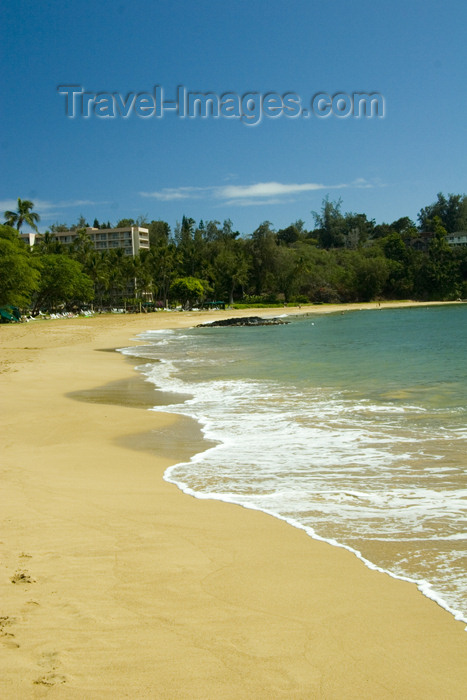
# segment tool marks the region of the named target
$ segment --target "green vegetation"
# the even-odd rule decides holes
[[[4,215],[5,217],[5,224],[11,226],[15,226],[19,232],[25,222],[26,223],[37,232],[37,224],[40,220],[39,214],[31,211],[34,205],[32,201],[17,199],[18,205],[16,211],[6,211]]]
[[[391,223],[377,224],[362,213],[342,213],[342,201],[323,200],[321,211],[313,212],[315,227],[308,231],[300,219],[277,232],[267,220],[249,235],[241,236],[230,220],[199,222],[184,216],[173,232],[167,223],[161,220],[146,222],[146,217],[119,220],[117,226],[144,225],[149,229],[151,247],[134,258],[125,255],[122,249],[96,252],[86,231],[86,221],[82,216],[74,227],[56,223],[40,236],[32,250],[22,242],[18,232],[25,223],[36,229],[39,218],[33,211],[33,202],[19,199],[17,212],[5,212],[6,225],[0,226],[0,306],[12,305],[37,312],[41,309],[53,310],[78,307],[91,303],[100,308],[121,307],[128,303],[136,307],[152,303],[150,308],[181,305],[186,308],[214,299],[239,307],[310,303],[352,302],[387,299],[449,300],[467,297],[467,247],[451,248],[446,239],[447,233],[467,230],[467,195],[440,195],[434,203],[420,210],[418,226],[406,216]],[[69,228],[78,233],[72,245],[63,246],[54,234]],[[101,225],[95,218],[94,227],[112,228],[110,222]]]
[[[24,307],[28,306],[34,292],[38,289],[40,277],[38,261],[33,258],[15,230],[8,226],[0,226],[0,306],[10,305]]]

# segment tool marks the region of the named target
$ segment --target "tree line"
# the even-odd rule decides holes
[[[417,225],[406,216],[391,223],[377,224],[362,213],[343,213],[341,200],[324,199],[320,211],[313,212],[314,228],[308,231],[301,219],[277,231],[269,221],[262,222],[249,236],[235,231],[231,220],[199,222],[185,215],[172,231],[167,221],[124,218],[117,223],[116,228],[138,224],[149,228],[150,248],[133,257],[125,255],[122,249],[96,251],[86,231],[87,222],[81,217],[76,225],[54,224],[45,234],[39,234],[37,244],[30,249],[18,235],[25,223],[36,230],[39,219],[32,202],[19,199],[17,210],[5,212],[5,224],[0,227],[0,306],[10,304],[37,313],[42,309],[74,308],[89,304],[102,308],[153,302],[160,306],[181,304],[188,307],[205,300],[247,304],[353,302],[388,299],[448,300],[467,297],[467,247],[451,248],[446,239],[448,233],[467,230],[467,195],[439,194],[435,202],[421,209]],[[57,231],[74,229],[76,233],[73,243],[65,247],[54,235]],[[95,219],[94,228],[111,228],[110,222],[101,224]]]

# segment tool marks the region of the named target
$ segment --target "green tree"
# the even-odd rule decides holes
[[[317,238],[320,246],[326,249],[341,247],[345,244],[344,232],[345,221],[341,211],[342,200],[340,198],[335,202],[330,201],[327,195],[322,202],[321,213],[316,212],[312,212],[315,222],[316,228],[314,234]]]
[[[418,258],[419,265],[416,271],[417,294],[423,298],[431,300],[440,300],[457,298],[460,292],[460,283],[459,262],[446,240],[446,230],[441,221],[440,217],[435,216],[431,223],[435,233],[430,243],[428,253]]]
[[[216,220],[209,220],[202,230],[204,239],[209,242],[220,241],[221,235],[220,221]]]
[[[356,255],[353,260],[354,282],[354,289],[357,301],[370,301],[380,297],[386,283],[389,273],[389,266],[387,260],[381,255]]]
[[[37,224],[40,220],[40,216],[35,212],[31,212],[35,204],[29,200],[22,200],[18,197],[17,204],[17,209],[15,212],[11,211],[5,211],[4,215],[6,225],[13,227],[16,226],[17,231],[20,231],[24,223],[28,224],[34,231],[37,231]]]
[[[116,223],[116,228],[126,228],[135,225],[135,222],[133,218],[124,218],[120,220]]]
[[[148,215],[146,214],[142,214],[137,217],[135,221],[135,225],[146,228],[148,227]]]
[[[130,295],[134,282],[132,258],[126,255],[122,248],[116,248],[106,252],[106,260],[108,268],[108,288],[112,305],[119,305],[123,304],[126,297]]]
[[[413,250],[407,246],[401,233],[394,231],[387,236],[379,240],[378,244],[383,252],[388,262],[388,275],[384,289],[384,294],[390,298],[394,298],[398,299],[411,297],[413,293],[413,273],[412,268]]]
[[[288,303],[292,295],[298,291],[301,279],[300,270],[301,259],[297,250],[281,246],[277,251],[275,279],[276,287],[279,292],[284,295],[284,301]]]
[[[69,230],[69,226],[65,223],[61,223],[57,222],[50,226],[50,231],[51,233],[64,232]]]
[[[168,306],[170,288],[173,281],[177,275],[178,263],[178,253],[175,244],[171,243],[169,245],[160,247],[156,249],[150,249],[150,253],[148,261],[154,283],[155,291],[159,299],[163,301],[164,308]]]
[[[85,228],[82,228],[77,231],[77,234],[72,243],[70,251],[71,255],[83,265],[86,265],[87,261],[94,250],[94,247],[91,239]]]
[[[277,233],[277,243],[285,245],[291,245],[295,243],[300,240],[303,236],[303,232],[304,222],[299,220],[284,229],[280,229]]]
[[[367,242],[372,236],[375,224],[374,220],[368,220],[366,214],[361,214],[345,213],[342,230],[344,237],[344,243],[347,248],[358,248]]]
[[[193,276],[195,269],[195,242],[194,238],[195,228],[194,230],[195,223],[194,219],[184,216],[183,216],[181,225],[177,223],[174,234],[177,247],[180,257],[180,261],[183,274],[189,276]]]
[[[47,231],[43,234],[40,234],[37,236],[35,245],[33,249],[33,253],[41,254],[48,253],[64,253],[64,247],[54,234]]]
[[[433,230],[433,222],[435,217],[439,217],[441,224],[445,229],[449,233],[462,230],[467,230],[467,195],[459,195],[449,194],[447,198],[440,192],[437,196],[437,201],[426,207],[422,208],[418,215],[420,230],[425,231],[429,231]]]
[[[272,224],[268,221],[264,221],[260,225],[253,233],[248,242],[248,246],[251,262],[250,267],[253,285],[255,294],[260,295],[264,292],[270,291],[273,284],[273,279],[276,268],[278,247],[276,241],[276,235],[272,228]]]
[[[79,215],[78,221],[76,225],[72,226],[70,230],[76,231],[80,229],[85,229],[89,227],[89,223],[88,223],[83,215]]]
[[[228,296],[229,305],[233,304],[235,289],[239,286],[243,286],[247,283],[248,277],[249,267],[244,244],[241,240],[229,239],[226,241],[217,244],[217,253],[213,261],[213,268],[214,286],[216,294],[221,300]]]
[[[132,275],[135,285],[135,297],[139,299],[147,298],[147,295],[151,293],[153,288],[153,280],[150,262],[151,258],[149,250],[141,250],[138,255],[133,258],[130,258],[130,264],[132,268]]]
[[[201,302],[210,288],[208,284],[203,280],[188,276],[190,277],[178,278],[173,281],[170,291],[172,296],[180,302],[186,308],[191,308],[195,302]]]
[[[107,263],[107,259],[104,253],[92,251],[86,261],[84,270],[85,272],[93,282],[94,290],[94,297],[100,306],[102,306],[105,293],[108,288],[109,278],[109,271]]]
[[[0,305],[10,305],[25,307],[29,305],[33,293],[38,288],[40,279],[39,266],[37,259],[32,256],[27,247],[18,236],[17,231],[6,225],[0,225]]]
[[[407,247],[400,233],[394,232],[381,240],[381,246],[386,257],[401,263],[406,263],[408,258],[408,252]]]
[[[93,297],[93,287],[91,279],[83,272],[82,267],[77,261],[64,254],[46,254],[40,257],[41,272],[40,281],[35,297],[33,313],[37,313],[41,307],[53,309],[72,303],[80,304],[90,302]]]
[[[169,225],[167,222],[160,220],[153,220],[149,225],[149,239],[151,248],[155,247],[164,246],[168,245],[171,230]]]
[[[405,216],[400,218],[392,223],[391,226],[392,229],[403,236],[407,234],[412,235],[413,231],[416,230],[416,225],[409,217]]]

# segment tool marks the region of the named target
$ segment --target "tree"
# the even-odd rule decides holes
[[[57,222],[50,226],[50,231],[51,233],[64,232],[69,230],[69,226],[65,223],[61,223]]]
[[[169,245],[158,248],[157,250],[151,249],[148,263],[152,272],[157,294],[163,302],[165,308],[168,306],[168,300],[171,284],[177,274],[178,260],[177,250],[175,244],[171,243]]]
[[[341,210],[342,200],[340,199],[332,203],[327,195],[322,202],[321,213],[312,212],[317,230],[314,231],[321,247],[327,249],[339,247],[343,246],[345,242],[344,235],[344,228],[345,222]]]
[[[47,232],[43,234],[39,234],[36,240],[36,243],[33,249],[33,253],[41,254],[46,253],[60,253],[64,252],[64,247],[60,241],[56,237],[53,233]]]
[[[122,248],[115,248],[105,252],[108,274],[108,286],[110,294],[110,299],[112,304],[123,303],[128,291],[130,290],[130,285],[134,285],[132,258],[126,255]]]
[[[74,230],[85,229],[89,227],[89,225],[83,215],[80,215],[80,216],[76,225],[71,228],[71,230]]]
[[[362,301],[370,301],[376,298],[380,297],[389,274],[389,266],[387,261],[382,255],[373,255],[369,256],[357,255],[354,260],[355,286],[355,290],[357,294],[357,300]]]
[[[148,215],[146,214],[142,214],[137,217],[134,224],[140,227],[147,227],[148,225]]]
[[[92,281],[94,286],[94,296],[98,301],[98,302],[102,307],[104,294],[108,286],[109,277],[106,256],[101,252],[92,251],[86,261],[85,271]]]
[[[276,235],[272,228],[272,224],[268,221],[264,221],[260,225],[253,233],[249,241],[249,250],[251,258],[251,271],[255,294],[260,295],[272,284],[274,274],[276,267],[277,253],[278,247],[276,241]]]
[[[244,243],[240,240],[229,239],[228,241],[223,242],[217,246],[217,254],[213,260],[214,284],[216,293],[221,299],[228,295],[229,305],[233,305],[233,298],[236,287],[245,285],[248,279],[248,261],[246,256]]]
[[[449,194],[447,198],[440,192],[437,196],[437,201],[426,207],[422,208],[418,215],[420,230],[425,231],[430,231],[433,227],[433,221],[435,217],[439,217],[442,225],[448,233],[467,229],[467,195],[459,195]]]
[[[416,228],[415,224],[409,217],[405,216],[398,219],[391,224],[391,229],[402,235],[406,235],[407,234],[412,235],[412,234]]]
[[[298,229],[295,224],[293,224],[284,229],[280,229],[277,233],[277,242],[286,245],[290,245],[296,242],[300,239],[300,233]]]
[[[124,218],[120,220],[116,223],[116,228],[126,228],[135,225],[135,222],[133,218]]]
[[[17,212],[9,211],[4,212],[6,226],[16,226],[17,231],[19,231],[25,222],[27,224],[37,232],[37,224],[40,220],[40,216],[36,213],[31,211],[35,204],[29,200],[22,200],[18,198]]]
[[[77,234],[71,245],[71,253],[75,259],[77,259],[81,264],[85,265],[94,248],[92,241],[85,228],[77,230]]]
[[[289,248],[281,246],[277,251],[276,268],[275,279],[278,291],[284,295],[284,301],[288,303],[292,295],[297,292],[300,282],[300,267],[302,261],[297,250],[293,248]]]
[[[204,281],[200,279],[192,277],[176,278],[172,284],[170,289],[172,296],[179,300],[185,308],[186,307],[191,308],[195,302],[203,300],[207,291],[210,289],[208,284]]]
[[[385,256],[389,259],[402,263],[406,262],[408,258],[408,250],[400,233],[394,232],[382,239],[380,243]]]
[[[180,256],[183,273],[188,276],[193,276],[195,269],[195,248],[194,231],[195,221],[194,219],[183,216],[181,225],[177,223],[175,231],[175,239]]]
[[[143,298],[152,291],[153,281],[150,264],[150,250],[141,250],[137,256],[129,259],[133,278],[135,286],[135,298]]]
[[[380,297],[389,274],[389,264],[386,258],[381,254],[379,250],[370,249],[363,252],[350,250],[342,251],[339,257],[339,261],[344,269],[345,291],[345,301],[370,301],[376,298]]]
[[[83,272],[82,267],[77,261],[64,254],[47,254],[42,256],[40,260],[41,270],[40,280],[35,298],[33,313],[37,313],[41,307],[54,308],[74,302],[78,304],[89,302],[93,297],[93,285],[91,279]]]
[[[168,223],[164,221],[160,220],[153,220],[149,225],[149,239],[151,248],[161,246],[167,245],[169,241],[170,233],[170,227]]]
[[[446,230],[443,226],[440,217],[435,216],[432,222],[434,235],[430,242],[428,253],[419,259],[419,265],[416,272],[417,292],[423,298],[435,300],[450,299],[456,298],[459,294],[460,288],[459,262],[446,240]]]
[[[203,230],[202,228],[204,238],[206,241],[211,242],[219,240],[221,237],[220,221],[216,220],[209,220],[205,227],[203,223]]]
[[[374,220],[368,220],[365,214],[361,214],[345,213],[342,228],[342,232],[344,236],[344,243],[347,248],[356,248],[360,247],[368,241],[372,236],[375,224]]]
[[[40,278],[38,260],[32,256],[27,247],[19,237],[16,231],[7,225],[0,225],[0,305],[12,305],[22,307],[28,306],[33,293],[38,287]]]

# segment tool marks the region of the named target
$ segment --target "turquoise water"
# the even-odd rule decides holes
[[[126,351],[159,362],[141,365],[141,369],[158,388],[192,394],[190,401],[158,409],[189,415],[200,421],[206,434],[218,444],[190,461],[170,468],[165,477],[193,495],[230,501],[271,513],[307,530],[311,535],[351,549],[370,566],[416,582],[421,590],[467,623],[467,430],[465,425],[467,406],[467,306],[377,310],[292,318],[287,326],[196,328],[179,331],[149,331],[141,336],[146,345]]]

